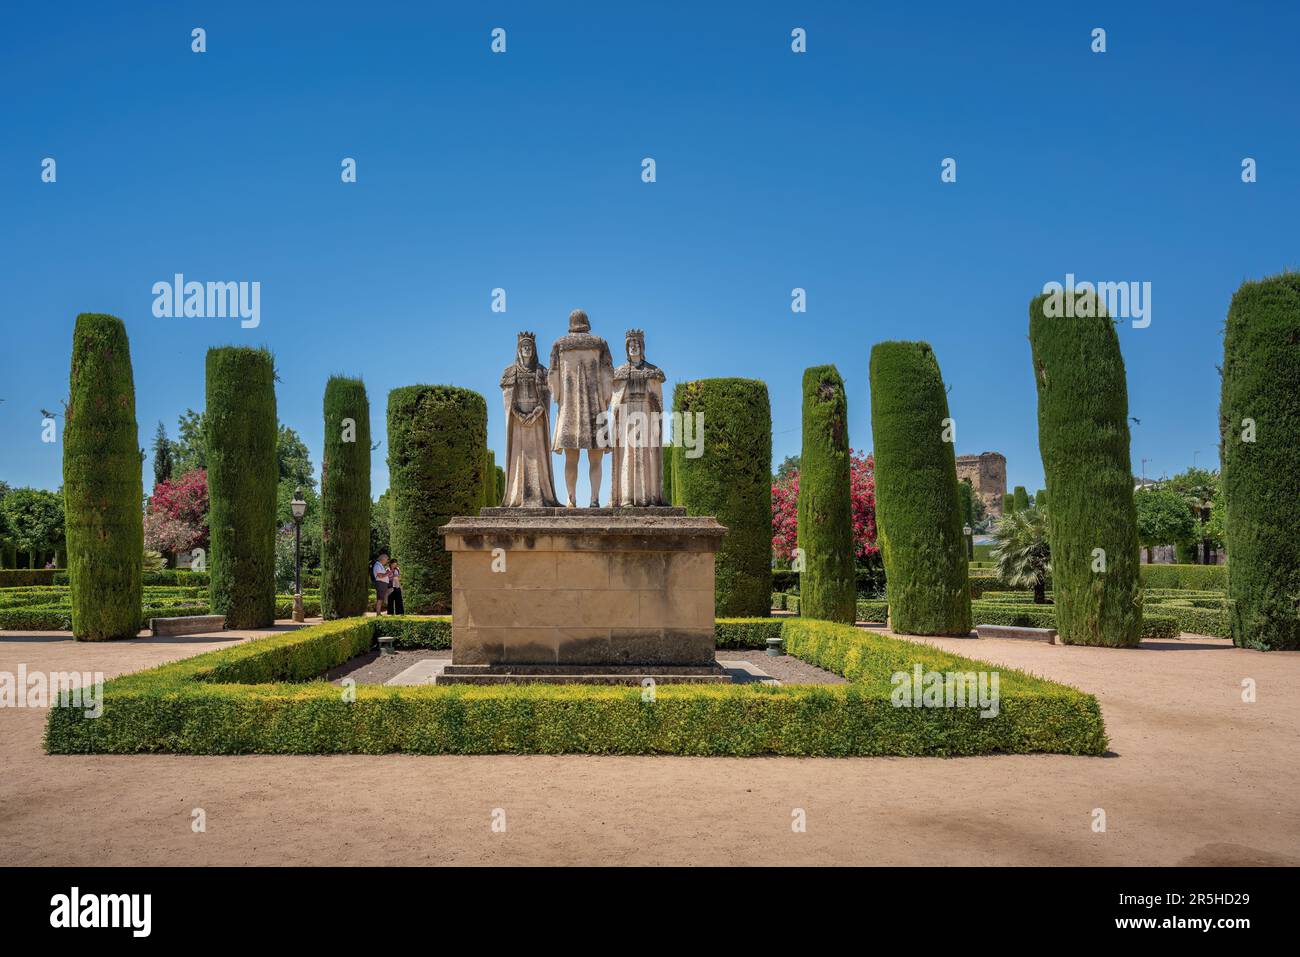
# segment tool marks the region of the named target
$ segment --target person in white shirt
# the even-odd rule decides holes
[[[385,612],[390,586],[387,569],[390,556],[385,552],[381,552],[372,566],[371,573],[376,589],[376,596],[375,613],[380,616]]]

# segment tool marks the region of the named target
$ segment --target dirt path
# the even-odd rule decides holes
[[[45,711],[0,708],[0,859],[7,864],[800,864],[1300,864],[1300,653],[1264,654],[1232,648],[1225,640],[1184,638],[1124,651],[998,640],[929,639],[937,646],[1066,682],[1099,695],[1111,738],[1113,757],[1014,756],[952,759],[722,759],[662,757],[312,757],[46,756],[40,747]],[[0,670],[98,670],[110,677],[229,643],[206,637],[92,645],[58,637],[23,639],[0,635]],[[1257,682],[1258,702],[1241,702],[1242,679]],[[206,833],[190,829],[195,808],[206,812]],[[795,808],[806,812],[806,833],[791,831]],[[1091,830],[1096,807],[1106,811],[1106,833]],[[505,811],[506,833],[492,831],[492,813]]]

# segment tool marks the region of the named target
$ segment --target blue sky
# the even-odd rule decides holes
[[[131,335],[142,446],[149,445],[156,422],[202,406],[204,351],[214,344],[268,345],[277,356],[280,419],[300,431],[319,466],[324,381],[336,371],[365,377],[376,436],[382,436],[388,390],[415,382],[454,383],[488,395],[491,446],[504,450],[497,382],[521,328],[536,330],[544,355],[574,307],[586,309],[621,361],[623,330],[644,327],[648,354],[673,380],[734,375],[765,379],[772,395],[775,460],[799,450],[801,370],[834,361],[847,381],[853,447],[870,449],[868,355],[874,341],[924,338],[936,347],[958,426],[958,452],[1003,451],[1011,485],[1043,486],[1027,331],[1027,303],[1049,280],[1150,281],[1152,324],[1120,331],[1129,376],[1134,468],[1152,476],[1216,462],[1220,326],[1239,283],[1300,265],[1300,127],[1295,123],[1297,7],[1283,3],[1041,5],[794,3],[525,4],[315,4],[308,8],[234,2],[9,5],[1,23],[0,282],[8,347],[0,358],[0,476],[12,485],[58,486],[61,448],[41,443],[40,411],[66,398],[71,329],[79,311],[120,315]],[[261,282],[261,327],[241,330],[237,319],[154,318],[151,287],[179,272],[194,280]],[[374,492],[387,487],[386,443],[374,455]],[[340,182],[342,158],[357,159],[358,183]],[[807,289],[807,313],[791,313],[791,288]],[[1242,157],[1258,161],[1258,183],[1241,182]],[[808,53],[791,53],[792,28],[806,28]],[[1092,28],[1107,29],[1107,53],[1090,52]],[[207,53],[191,52],[191,28],[207,29]],[[490,52],[492,28],[507,30],[507,53]],[[41,183],[43,158],[57,159],[57,183]],[[957,159],[957,182],[939,181],[944,157]],[[657,183],[641,182],[641,160],[656,159]],[[506,289],[507,313],[490,311],[494,287]]]

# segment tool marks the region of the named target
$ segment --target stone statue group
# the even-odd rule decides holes
[[[549,369],[538,361],[535,334],[519,332],[515,362],[504,370],[501,381],[507,425],[506,480],[502,506],[515,507],[559,506],[549,454],[564,454],[568,507],[575,507],[578,468],[581,450],[587,450],[592,507],[599,507],[603,456],[607,450],[613,455],[610,503],[614,506],[654,506],[663,504],[661,420],[663,415],[663,371],[645,360],[644,332],[630,329],[625,336],[627,362],[615,369],[607,341],[590,333],[590,323],[584,311],[576,310],[569,316],[569,332],[552,345]],[[549,422],[552,395],[558,409],[553,433]]]

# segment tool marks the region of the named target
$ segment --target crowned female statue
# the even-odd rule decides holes
[[[516,361],[504,370],[500,381],[507,421],[506,478],[502,505],[510,507],[558,506],[559,502],[554,490],[549,443],[549,423],[550,393],[547,368],[538,362],[534,332],[518,333]]]
[[[615,369],[613,398],[614,434],[612,489],[611,504],[615,506],[654,506],[663,504],[662,445],[663,387],[665,376],[663,370],[645,360],[644,332],[634,328],[626,333],[625,342],[628,362]]]

